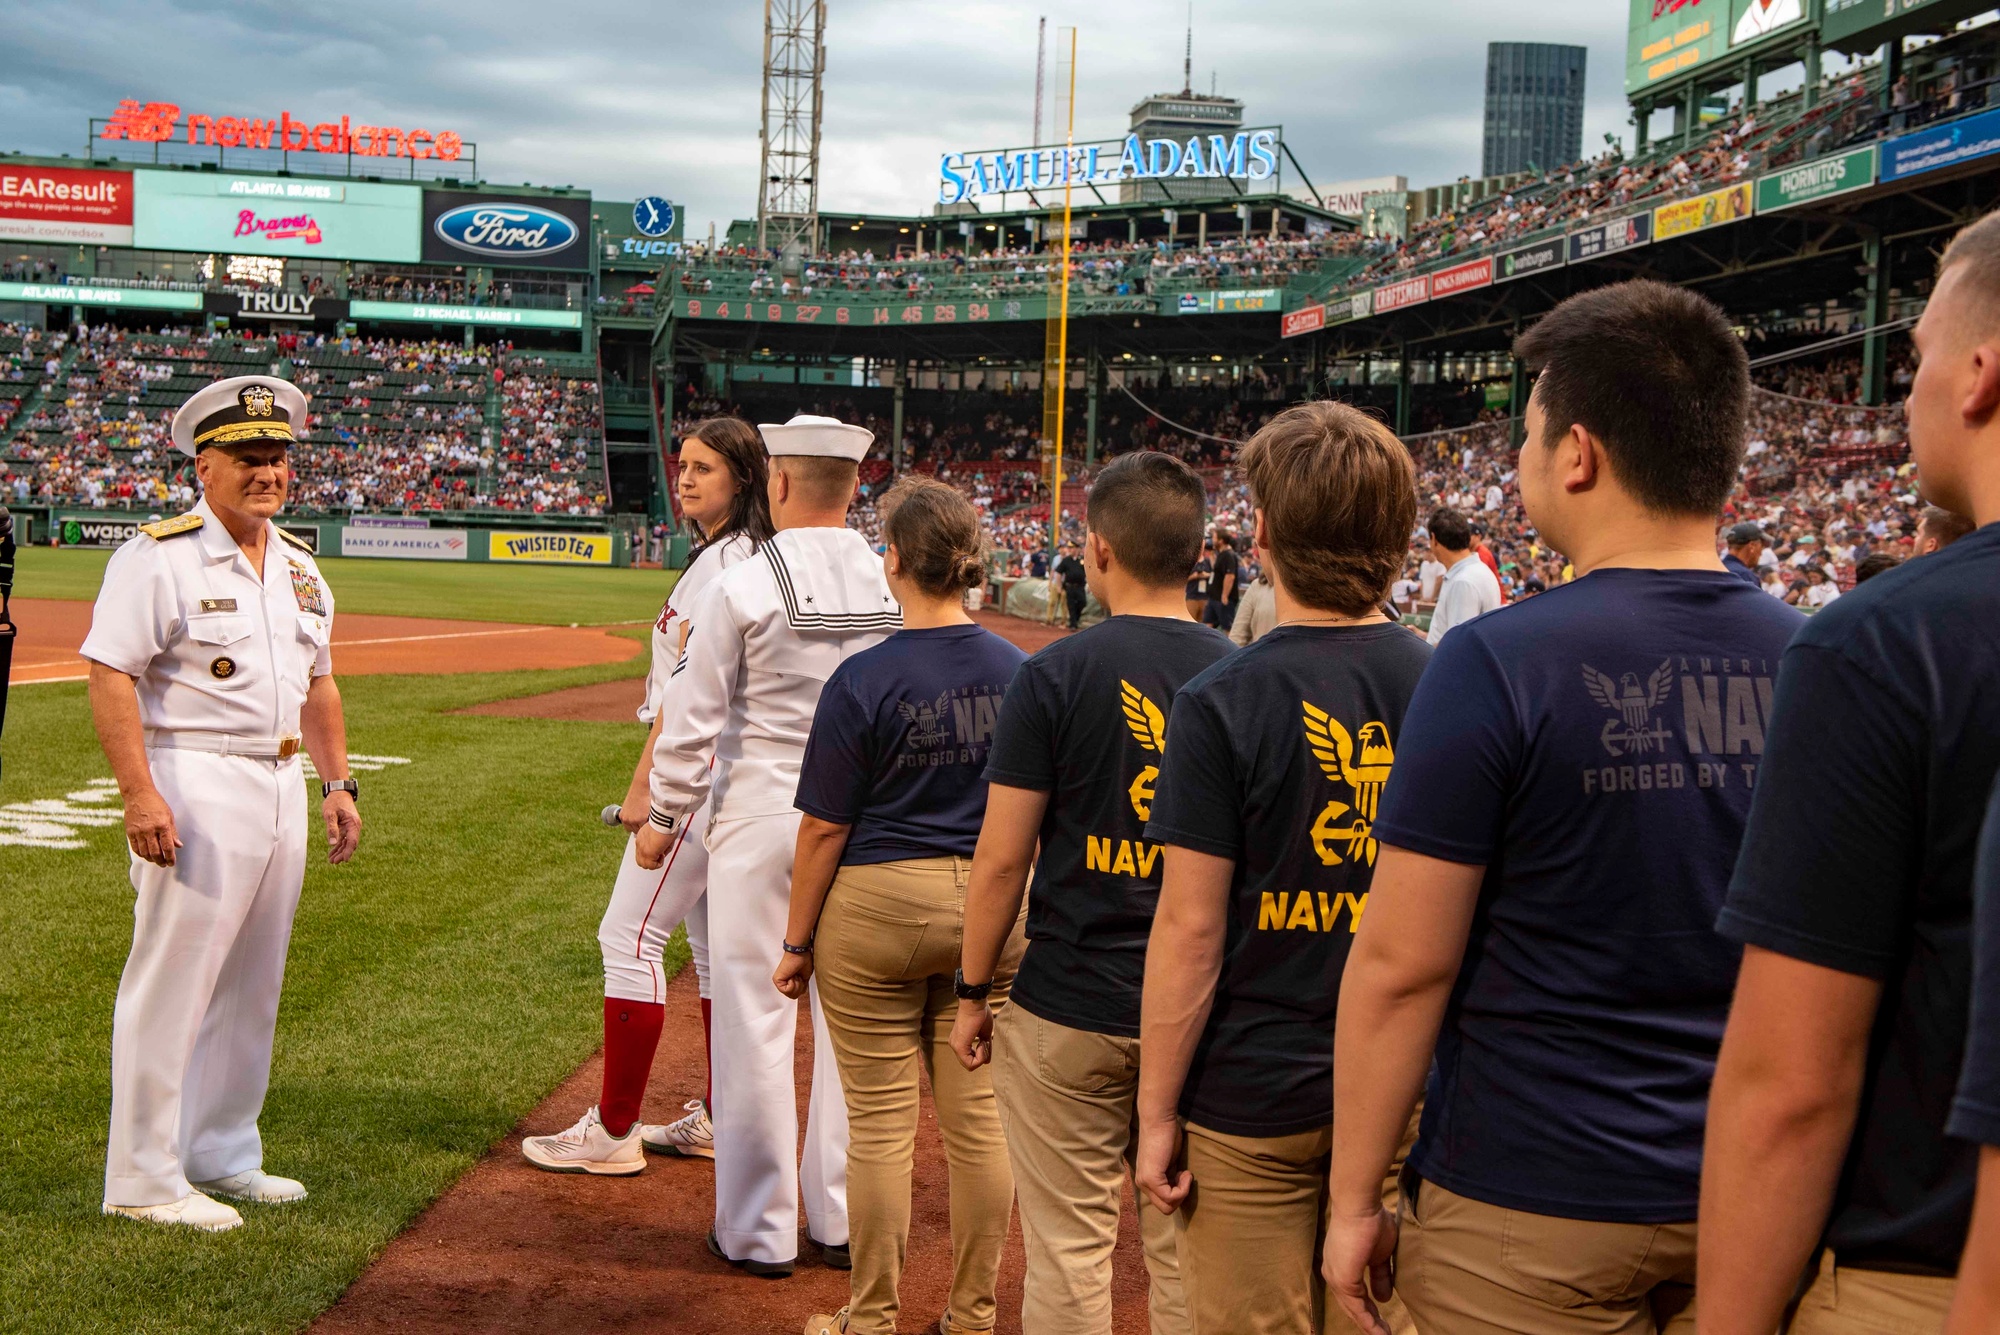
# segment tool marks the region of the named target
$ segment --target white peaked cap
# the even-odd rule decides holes
[[[771,456],[810,456],[839,458],[858,463],[863,459],[874,439],[873,433],[865,428],[845,423],[831,417],[800,414],[783,424],[759,424],[758,429]]]
[[[272,375],[247,375],[219,380],[194,393],[174,414],[171,432],[175,448],[191,457],[207,446],[273,441],[289,445],[305,437],[308,398],[295,384]]]

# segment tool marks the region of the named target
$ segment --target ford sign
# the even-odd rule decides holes
[[[505,259],[551,256],[576,244],[581,234],[576,224],[562,214],[520,201],[474,203],[453,208],[439,215],[432,226],[437,237],[451,247],[477,255]]]

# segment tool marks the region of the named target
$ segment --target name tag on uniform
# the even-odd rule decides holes
[[[238,610],[237,600],[233,598],[222,598],[208,599],[200,599],[200,609],[203,613],[218,612],[234,612]]]
[[[298,608],[301,612],[322,616],[326,615],[326,608],[321,587],[310,571],[297,564],[290,564],[290,575]]]

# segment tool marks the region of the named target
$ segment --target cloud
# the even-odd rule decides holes
[[[82,154],[88,117],[106,115],[121,97],[171,101],[212,114],[295,115],[454,129],[478,145],[480,172],[490,181],[585,186],[604,199],[663,192],[686,206],[692,234],[756,212],[762,7],[751,0],[665,7],[633,0],[588,0],[558,5],[512,0],[353,0],[333,11],[257,0],[99,0],[83,24],[70,4],[17,0],[0,8],[0,111],[8,150]],[[1482,0],[1264,0],[1252,7],[1197,0],[1192,83],[1244,99],[1250,124],[1277,124],[1314,183],[1392,173],[1429,186],[1479,171],[1485,44],[1493,40],[1558,41],[1589,48],[1586,153],[1609,131],[1629,135],[1622,89],[1625,8],[1614,0],[1550,0],[1508,8]],[[829,0],[820,206],[833,211],[928,212],[941,152],[1027,144],[1032,126],[1037,13],[1030,6],[973,0],[942,7],[901,0]],[[1080,140],[1122,135],[1136,100],[1181,87],[1186,6],[1157,0],[1096,0],[1048,14],[1052,47],[1059,24],[1079,25],[1075,119]]]

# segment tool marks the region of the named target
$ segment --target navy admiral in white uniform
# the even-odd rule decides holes
[[[136,901],[133,946],[121,979],[112,1026],[112,1104],[103,1210],[136,1219],[220,1231],[243,1222],[220,1196],[268,1204],[303,1199],[301,1183],[264,1173],[257,1121],[266,1091],[285,959],[306,858],[308,796],[299,752],[308,751],[318,769],[330,862],[347,861],[362,828],[346,759],[345,725],[328,649],[334,605],[308,548],[272,523],[287,498],[290,446],[306,425],[306,398],[294,385],[272,376],[225,379],[193,395],[174,417],[173,442],[194,459],[204,498],[189,514],[146,525],[110,561],[84,645],[94,723],[123,799]]]
[[[793,1076],[797,1007],[769,982],[783,951],[800,814],[794,806],[805,747],[824,683],[841,661],[880,642],[901,626],[901,612],[886,586],[881,560],[844,521],[872,432],[825,417],[801,416],[782,426],[759,426],[771,459],[767,494],[776,536],[713,582],[687,613],[693,625],[675,679],[662,704],[651,779],[652,812],[634,844],[640,866],[659,867],[684,826],[708,798],[708,907],[713,1036],[716,1216],[710,1251],[756,1275],[789,1276],[796,1260],[801,1193],[810,1236],[835,1266],[846,1258],[848,1231],[845,1194],[847,1127],[844,1100],[816,989],[810,993],[816,1064],[801,1163]]]

